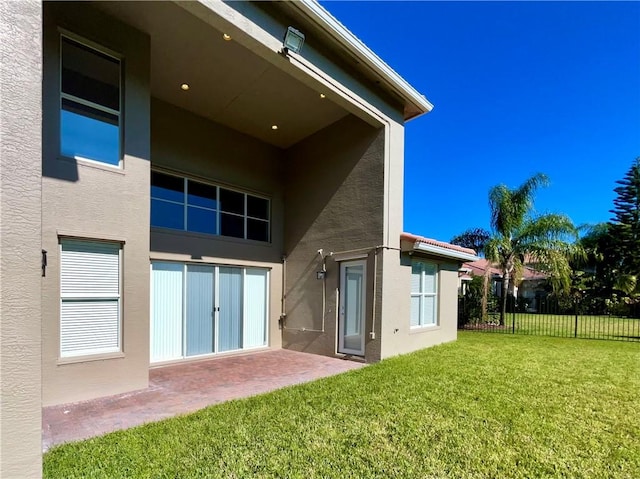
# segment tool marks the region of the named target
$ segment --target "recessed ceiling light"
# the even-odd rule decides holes
[[[226,33],[223,34],[223,39],[226,41],[230,41],[232,39],[231,35],[230,35]]]
[[[275,124],[271,126],[272,131],[273,130],[277,130],[278,129],[278,125],[275,125]]]
[[[326,99],[326,95],[324,93],[320,93],[320,98],[324,99],[325,97]]]
[[[181,85],[181,89],[184,91],[185,91],[189,90],[190,86],[188,84],[184,83]]]

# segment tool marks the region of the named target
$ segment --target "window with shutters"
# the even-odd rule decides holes
[[[434,326],[438,325],[437,316],[437,284],[438,280],[437,269],[437,264],[413,259],[412,264],[411,287],[411,317],[410,322],[411,328],[416,328]]]
[[[121,291],[120,271],[121,263],[121,243],[66,239],[61,241],[60,280],[61,307],[60,314],[60,357],[64,358],[117,352],[121,351],[120,319],[121,315],[120,299]]]

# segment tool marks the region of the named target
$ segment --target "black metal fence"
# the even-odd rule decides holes
[[[628,341],[640,341],[640,316],[637,304],[623,310],[605,314],[596,314],[579,301],[563,305],[551,300],[539,301],[535,312],[519,306],[512,298],[508,301],[506,313],[502,319],[496,301],[492,303],[487,318],[482,320],[478,303],[471,304],[462,296],[459,300],[459,316],[458,323],[459,329],[496,333],[553,336],[560,337]]]

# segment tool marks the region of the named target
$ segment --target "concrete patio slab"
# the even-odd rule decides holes
[[[364,366],[364,363],[286,350],[270,350],[243,355],[199,361],[149,369],[149,387],[143,390],[86,401],[43,408],[43,451],[61,443],[80,440],[198,410],[213,404],[263,393],[287,386],[306,382]]]

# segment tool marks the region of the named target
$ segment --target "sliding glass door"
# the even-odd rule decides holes
[[[165,262],[153,262],[151,266],[152,273],[151,310],[151,362],[157,362],[215,353],[260,347],[267,345],[268,270],[260,268],[249,268]]]

